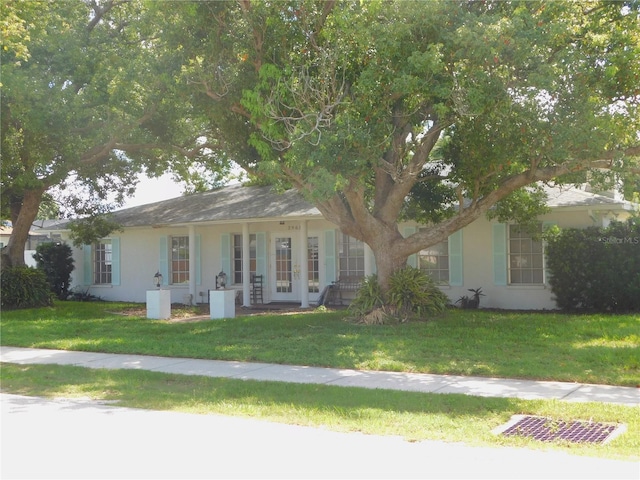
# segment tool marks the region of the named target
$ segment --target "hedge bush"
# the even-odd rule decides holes
[[[592,227],[581,229],[566,229],[547,236],[547,265],[550,275],[549,282],[558,307],[565,310],[576,311],[617,312],[640,311],[640,222],[638,218],[633,218],[625,222],[613,222],[608,228]]]
[[[66,300],[70,294],[69,290],[71,282],[71,274],[74,269],[74,261],[72,257],[72,251],[70,246],[66,244],[49,242],[40,244],[36,248],[36,252],[33,256],[36,261],[38,269],[42,270],[45,274],[51,290],[59,300]]]
[[[53,294],[51,293],[49,284],[45,275],[41,270],[29,267],[5,267],[0,273],[1,301],[0,301],[2,309],[31,308],[49,306],[53,304]]]

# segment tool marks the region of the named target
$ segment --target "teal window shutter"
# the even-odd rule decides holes
[[[84,285],[88,286],[93,284],[92,271],[93,273],[92,256],[92,245],[83,245],[83,273]]]
[[[159,271],[163,278],[163,285],[169,285],[169,261],[168,254],[169,256],[168,241],[168,237],[162,235],[159,242]]]
[[[407,261],[407,265],[412,266],[410,267],[418,268],[418,256],[417,254],[413,254],[408,257]],[[416,227],[412,226],[409,226],[404,228],[404,238],[408,237],[416,232]]]
[[[507,285],[507,250],[506,225],[501,223],[492,225],[493,243],[493,270],[494,284],[501,286]]]
[[[549,284],[548,280],[550,276],[550,271],[549,273],[547,269],[546,250],[546,242],[543,241],[543,268],[544,284]],[[557,222],[551,221],[544,221],[543,224],[543,233],[549,228],[557,225]]]
[[[449,285],[456,286],[463,286],[463,237],[462,230],[459,230],[449,236],[448,241],[449,263]]]
[[[202,281],[201,258],[201,235],[195,235],[195,250],[193,258],[195,262],[196,285],[201,285]]]
[[[325,233],[325,243],[324,247],[325,253],[325,276],[326,284],[328,285],[337,280],[336,267],[336,234],[335,230],[327,230]]]
[[[256,232],[256,275],[263,275],[263,283],[267,283],[267,249],[266,232]]]
[[[221,235],[221,249],[220,253],[221,263],[221,270],[226,273],[229,279],[232,279],[231,272],[231,234],[225,233]]]
[[[116,237],[111,239],[112,253],[112,259],[111,278],[112,276],[111,284],[117,286],[121,285],[120,260],[120,238]]]

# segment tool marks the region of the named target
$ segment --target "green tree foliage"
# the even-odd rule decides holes
[[[605,169],[619,176],[638,174],[640,78],[640,8],[636,2],[391,1],[294,1],[268,2],[244,0],[237,2],[195,2],[163,3],[163,8],[173,20],[167,30],[170,44],[184,52],[183,82],[189,87],[194,105],[209,119],[207,141],[240,164],[255,179],[298,189],[345,233],[366,242],[374,252],[381,289],[387,292],[391,274],[404,266],[409,255],[439,242],[498,206],[496,216],[523,221],[541,211],[542,196],[525,186],[541,182],[573,183]],[[432,225],[404,239],[397,224],[408,215]]]
[[[69,291],[71,280],[71,274],[74,269],[74,262],[71,249],[69,245],[62,243],[47,242],[37,246],[34,258],[36,260],[37,268],[44,272],[51,291],[59,300],[66,300],[69,295]]]
[[[635,217],[625,223],[615,222],[606,228],[594,227],[583,229],[569,229],[553,232],[549,235],[547,251],[547,267],[551,275],[549,282],[559,308],[572,311],[579,310],[588,311],[613,312],[640,311],[640,221]]]
[[[144,169],[153,176],[172,169],[186,175],[191,165],[206,155],[204,145],[198,143],[200,124],[176,88],[176,79],[182,67],[180,52],[167,49],[159,38],[160,26],[151,10],[138,0],[75,0],[55,2],[34,2],[27,0],[11,0],[2,4],[3,44],[1,54],[2,82],[0,119],[2,167],[1,216],[13,222],[13,234],[3,253],[3,266],[23,264],[24,245],[43,198],[55,198],[63,214],[81,216],[104,212],[134,192],[138,172]]]
[[[89,245],[94,243],[100,239],[105,237],[115,231],[121,231],[121,225],[111,219],[110,215],[94,215],[82,219],[70,221],[68,225],[73,245],[77,247],[84,245]]]

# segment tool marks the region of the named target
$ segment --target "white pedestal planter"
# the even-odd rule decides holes
[[[169,319],[171,316],[171,292],[168,290],[154,290],[146,292],[146,298],[147,318],[154,319]]]
[[[210,306],[210,319],[235,318],[235,290],[222,290],[210,290],[209,294],[210,296],[209,300]]]

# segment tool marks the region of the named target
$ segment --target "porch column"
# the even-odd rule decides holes
[[[191,296],[191,305],[195,304],[196,300],[196,291],[197,287],[196,282],[196,258],[195,225],[188,225],[189,269],[189,293]]]
[[[300,285],[301,308],[309,308],[309,286],[308,279],[309,275],[308,270],[308,231],[307,220],[301,221],[300,236],[300,277],[299,281]]]
[[[243,306],[248,307],[251,305],[250,276],[251,275],[250,268],[250,241],[249,224],[245,222],[242,226],[242,256],[243,300]]]

